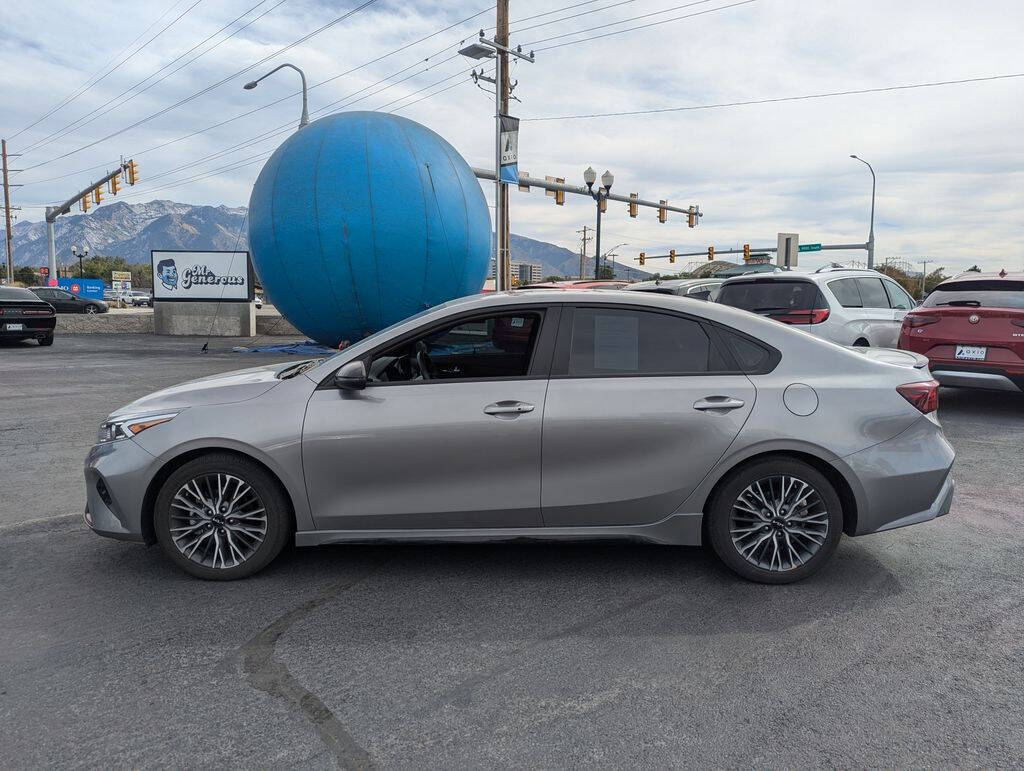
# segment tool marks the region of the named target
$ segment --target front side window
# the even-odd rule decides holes
[[[499,314],[470,319],[402,343],[375,356],[368,367],[368,380],[372,383],[488,378],[501,379],[527,376],[540,325],[541,313],[531,312]]]
[[[889,308],[889,301],[881,279],[872,277],[870,278],[856,278],[864,308]]]
[[[571,376],[689,374],[724,370],[725,366],[701,325],[695,321],[668,314],[621,309],[577,308],[574,316],[567,374]]]

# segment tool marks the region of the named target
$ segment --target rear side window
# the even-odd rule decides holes
[[[741,371],[749,374],[766,372],[770,370],[773,358],[773,350],[767,346],[723,327],[716,327],[724,340]]]
[[[945,283],[936,288],[926,299],[921,307],[949,306],[988,307],[1020,309],[1024,309],[1024,281],[1002,280],[969,280]]]
[[[871,277],[869,278],[859,278],[855,279],[862,299],[862,307],[867,308],[883,308],[887,309],[890,307],[888,297],[882,283],[882,279]]]
[[[574,317],[567,375],[572,376],[622,375],[691,374],[725,370],[725,365],[701,325],[695,321],[667,314],[621,309],[577,308]]]
[[[724,284],[721,288],[717,301],[722,304],[762,314],[782,313],[795,310],[810,310],[828,307],[816,284],[803,280],[772,280],[746,281]]]
[[[847,278],[834,281],[828,283],[829,288],[843,307],[850,308],[862,307],[862,301],[856,278]]]
[[[904,310],[911,310],[914,306],[914,302],[906,292],[899,286],[895,283],[890,281],[882,281],[888,295],[890,306],[895,309]]]

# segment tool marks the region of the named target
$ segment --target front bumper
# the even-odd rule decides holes
[[[143,503],[148,486],[155,471],[156,458],[130,438],[114,442],[96,445],[92,447],[85,461],[86,501],[84,516],[87,525],[97,534],[122,540],[145,541],[146,537],[142,522]]]
[[[927,418],[922,417],[896,437],[833,462],[852,484],[857,502],[857,520],[853,535],[864,535],[932,520],[949,512],[955,485],[950,474],[955,454],[938,425]]]

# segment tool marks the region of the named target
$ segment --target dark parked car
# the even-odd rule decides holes
[[[37,339],[42,346],[52,345],[54,337],[55,311],[51,305],[41,300],[29,290],[13,287],[0,287],[0,339],[11,340]]]
[[[105,301],[89,298],[81,297],[65,290],[53,287],[29,287],[30,291],[40,299],[50,304],[57,313],[85,313],[89,314],[104,313],[110,309]]]

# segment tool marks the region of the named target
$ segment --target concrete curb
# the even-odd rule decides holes
[[[154,314],[150,312],[134,313],[74,314],[57,314],[56,333],[87,334],[114,334],[121,333],[154,334]],[[286,336],[293,337],[303,335],[279,314],[256,314],[256,336]]]

